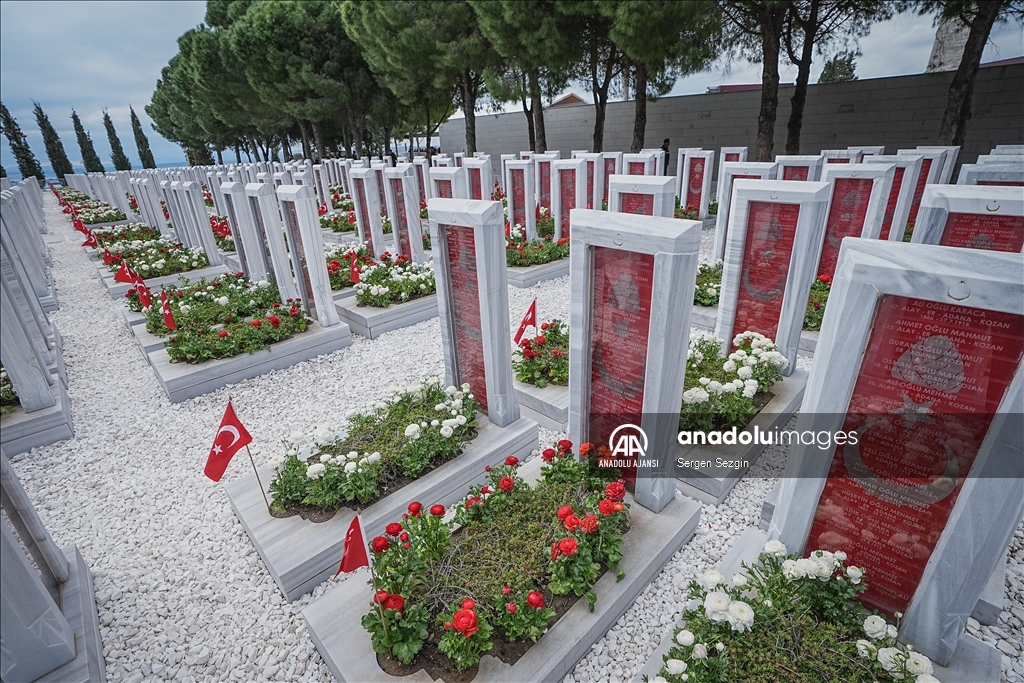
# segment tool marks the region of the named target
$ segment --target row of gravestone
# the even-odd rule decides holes
[[[74,434],[60,334],[47,315],[58,307],[48,250],[44,237],[45,227],[42,209],[42,193],[35,179],[29,178],[0,193],[0,305],[3,323],[0,327],[0,359],[17,395],[19,405],[4,415],[0,439],[6,452],[14,454],[69,438]]]

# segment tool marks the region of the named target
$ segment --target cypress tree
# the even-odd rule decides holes
[[[125,170],[131,170],[131,164],[124,151],[109,114],[104,109],[104,115],[103,120],[106,130],[111,148],[111,158],[116,170],[120,171]]]
[[[41,181],[46,180],[41,167],[31,150],[23,132],[4,104],[0,103],[0,127],[8,140],[23,179],[34,176]]]
[[[52,169],[59,179],[74,172],[72,166],[67,156],[61,140],[38,102],[34,102],[34,113],[42,135],[47,155],[50,161]]]
[[[156,168],[156,164],[147,138],[143,130],[140,120],[132,107],[130,106],[131,123],[141,163],[143,168]]]
[[[105,170],[100,159],[95,151],[90,134],[86,132],[76,112],[73,110],[71,116],[76,134],[77,140],[80,148],[83,164],[87,173],[96,172],[104,172]]]

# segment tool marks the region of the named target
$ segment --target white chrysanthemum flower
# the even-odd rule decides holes
[[[736,371],[737,367],[735,360],[727,360],[723,365],[723,370],[727,372],[732,372]]]
[[[751,367],[745,365],[736,369],[738,377],[742,380],[750,379],[752,375],[752,371]]]
[[[420,431],[420,425],[414,423],[407,426],[405,430],[405,436],[408,438],[413,438],[417,437]]]
[[[887,625],[885,621],[882,617],[875,615],[871,615],[866,618],[863,624],[863,629],[866,635],[874,640],[884,636],[887,629]]]
[[[313,480],[318,479],[323,475],[325,469],[325,465],[321,463],[317,463],[308,466],[306,472],[308,478]]]
[[[344,469],[347,474],[351,474],[355,472],[357,468],[357,464],[353,461],[349,461],[345,466]]]
[[[787,579],[792,580],[803,578],[804,574],[795,560],[788,559],[783,561],[782,566],[782,570],[783,574]]]
[[[442,437],[447,438],[451,437],[454,433],[452,428],[448,426],[444,426],[440,428],[440,433]]]
[[[322,454],[319,459],[321,463],[325,463],[325,464],[331,460],[332,456],[329,454]]]
[[[797,560],[797,565],[803,576],[808,577],[815,577],[818,573],[818,564],[815,560],[808,558],[802,558]]]
[[[454,395],[458,390],[455,386],[449,386],[445,389],[445,393],[450,396]]]

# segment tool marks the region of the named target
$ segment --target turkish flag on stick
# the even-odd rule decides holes
[[[150,293],[147,286],[141,280],[136,283],[135,288],[141,304],[145,308],[149,308],[152,302]]]
[[[86,235],[87,235],[85,242],[80,246],[87,247],[91,247],[95,248],[99,246],[98,241],[96,237],[92,231],[87,231]]]
[[[205,475],[215,482],[219,482],[236,452],[251,442],[252,438],[235,414],[231,401],[229,400],[214,441],[204,471]]]
[[[73,221],[73,226],[75,230],[83,233],[83,234],[87,232],[87,230],[84,226],[84,223],[80,219],[76,218]]]
[[[536,300],[535,298],[527,310],[515,336],[514,341],[517,346],[520,343],[526,329],[531,326],[536,328],[537,324],[537,319]]]
[[[115,274],[113,279],[118,282],[133,284],[142,280],[142,278],[135,272],[131,268],[126,261],[122,261],[118,270]]]
[[[352,255],[352,260],[350,270],[350,281],[355,284],[358,284],[360,281],[360,275],[359,270],[357,266],[357,260],[358,256],[354,251]]]
[[[348,573],[361,567],[370,565],[370,561],[361,522],[361,516],[357,514],[349,525],[345,538],[343,548],[343,554],[339,568],[335,578],[343,572]]]
[[[164,323],[167,328],[171,330],[176,330],[176,325],[166,292],[167,291],[161,290],[161,302],[162,300],[161,312],[164,318]]]
[[[103,258],[104,264],[109,265],[113,262],[113,257],[107,248],[104,248]]]

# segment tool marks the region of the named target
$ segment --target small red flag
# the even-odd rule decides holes
[[[92,231],[87,231],[86,234],[87,236],[85,242],[81,245],[84,247],[91,247],[95,248],[99,246],[98,241],[96,237]]]
[[[113,262],[113,257],[107,248],[104,248],[104,252],[102,257],[104,264],[109,265]]]
[[[357,514],[349,525],[344,542],[342,559],[336,576],[343,572],[350,572],[364,566],[369,566],[370,562],[361,521],[361,517]]]
[[[83,234],[87,233],[87,229],[84,227],[84,223],[80,219],[76,218],[73,221],[73,226],[75,230],[83,233]]]
[[[318,215],[321,216],[326,215],[328,212],[327,203],[323,203],[319,205],[318,210]]]
[[[251,442],[252,438],[235,414],[232,404],[229,400],[218,430],[203,473],[213,481],[219,482],[236,452]]]
[[[164,318],[164,323],[167,328],[171,330],[176,330],[176,325],[167,295],[165,291],[161,290],[161,299],[162,301],[161,312]]]
[[[352,255],[352,260],[350,268],[350,281],[355,284],[358,284],[360,281],[360,277],[359,270],[357,266],[357,260],[358,256],[355,252]]]
[[[515,343],[518,345],[522,338],[526,329],[531,326],[536,327],[537,316],[536,305],[536,299],[534,299],[525,314],[514,338]]]
[[[131,268],[126,261],[122,261],[120,266],[113,279],[118,282],[133,284],[142,280],[142,278],[135,272]]]
[[[144,308],[149,308],[152,302],[150,293],[147,286],[140,280],[135,287],[137,293],[141,304]]]
[[[510,237],[511,235],[511,225],[510,221],[506,221],[505,226],[505,237]]]

